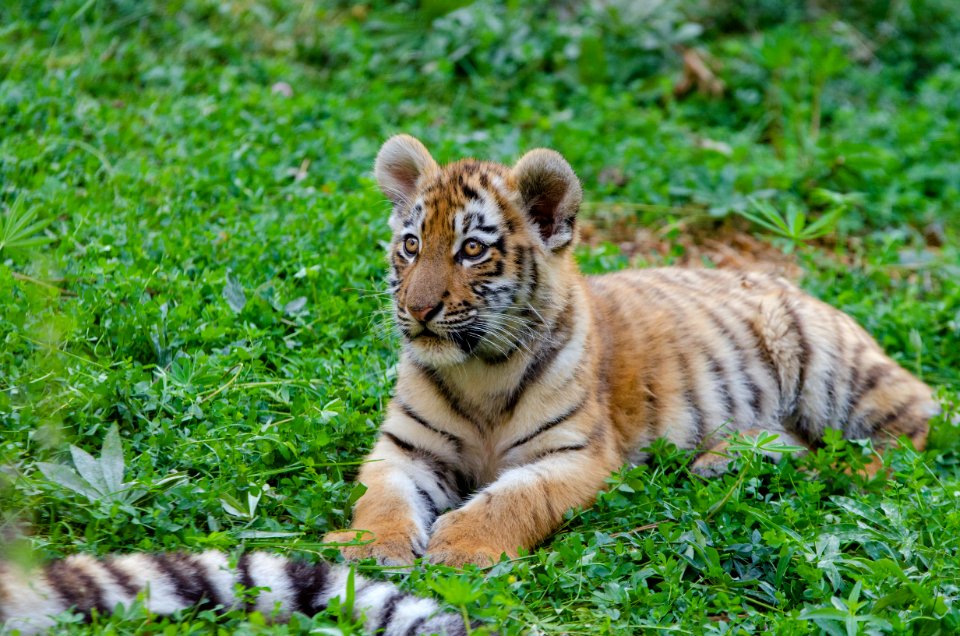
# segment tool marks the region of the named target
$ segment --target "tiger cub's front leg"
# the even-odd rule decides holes
[[[591,504],[603,486],[605,480],[620,462],[614,449],[613,434],[608,422],[597,422],[583,439],[573,443],[552,443],[529,454],[525,462],[507,470],[460,508],[441,515],[434,525],[427,549],[431,561],[457,567],[469,564],[485,566],[495,563],[504,552],[513,559],[521,548],[530,550],[558,528],[567,509]]]
[[[357,480],[368,488],[355,504],[351,529],[329,533],[324,540],[331,543],[349,543],[359,539],[360,544],[342,546],[341,552],[349,561],[373,557],[382,565],[406,565],[423,555],[431,525],[441,511],[459,504],[464,477],[446,458],[442,439],[433,441],[431,450],[422,438],[423,433],[410,424],[402,412],[391,413],[383,425],[381,435],[360,471]]]

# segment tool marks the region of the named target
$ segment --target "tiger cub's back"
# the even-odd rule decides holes
[[[871,438],[881,446],[904,434],[920,449],[926,441],[928,419],[938,411],[929,388],[895,363],[851,317],[811,297],[784,279],[760,274],[708,269],[659,268],[625,271],[588,278],[593,317],[605,351],[613,419],[625,450],[647,445],[656,437],[664,437],[681,447],[708,450],[733,431],[779,431],[789,441],[817,447],[826,428],[842,429],[846,438]]]

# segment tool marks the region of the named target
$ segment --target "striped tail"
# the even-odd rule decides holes
[[[35,634],[55,626],[54,616],[70,609],[89,617],[94,608],[103,616],[119,605],[129,606],[140,594],[146,607],[155,614],[166,615],[185,608],[242,608],[286,620],[294,610],[311,615],[325,608],[332,599],[346,600],[350,569],[326,563],[308,564],[261,552],[243,554],[232,568],[226,554],[215,550],[194,555],[181,553],[148,554],[136,553],[99,560],[87,555],[76,555],[52,562],[41,570],[26,571],[12,564],[0,562],[0,634],[19,629],[21,634]],[[363,617],[365,629],[370,634],[398,635],[443,634],[449,636],[466,635],[468,629],[460,615],[440,612],[435,601],[402,592],[391,583],[374,581],[355,574],[352,609],[356,617]],[[261,588],[258,593],[242,594],[242,588]]]

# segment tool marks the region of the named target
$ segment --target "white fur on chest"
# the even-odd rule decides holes
[[[585,399],[588,387],[577,377],[583,375],[583,363],[589,335],[590,317],[587,312],[578,312],[573,316],[569,337],[535,379],[527,385],[522,386],[534,357],[525,352],[519,352],[502,364],[489,364],[477,359],[471,359],[462,364],[446,367],[437,375],[457,407],[452,407],[437,388],[412,361],[405,359],[400,363],[397,397],[417,412],[436,428],[457,436],[463,441],[461,454],[457,459],[466,470],[483,482],[491,481],[504,471],[523,460],[523,451],[514,449],[515,443]],[[580,438],[577,433],[559,427],[551,433],[551,440],[559,443]]]

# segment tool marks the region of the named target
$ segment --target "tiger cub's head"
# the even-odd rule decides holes
[[[576,235],[575,219],[582,197],[581,185],[570,166],[559,153],[545,149],[531,150],[512,167],[468,159],[440,167],[420,141],[405,134],[390,138],[379,151],[374,170],[380,187],[394,205],[390,220],[393,236],[388,257],[391,268],[389,283],[394,300],[397,322],[408,350],[419,363],[436,368],[461,363],[473,357],[489,361],[504,360],[520,350],[530,351],[561,308],[558,303],[576,270],[571,254]]]

